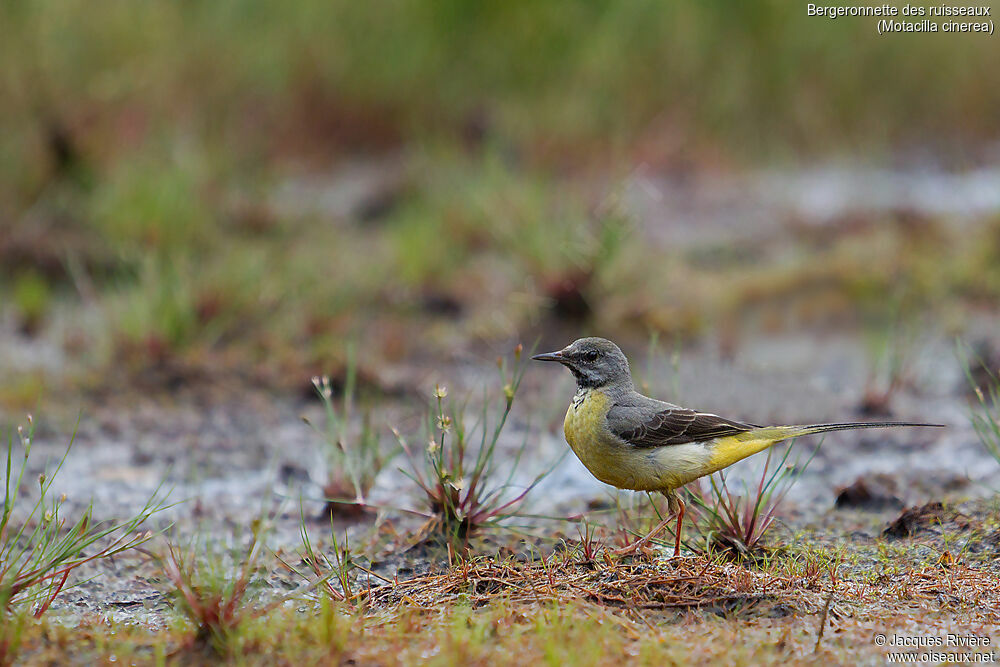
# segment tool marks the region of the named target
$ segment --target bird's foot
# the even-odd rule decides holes
[[[630,556],[635,555],[646,547],[649,541],[648,538],[644,537],[624,547],[611,551],[612,554],[618,556]]]
[[[645,536],[636,541],[631,544],[611,552],[615,555],[620,556],[624,556],[633,555],[645,548],[651,540],[663,530],[674,517],[674,515],[670,515],[654,528]],[[675,551],[675,557],[679,555],[679,544]]]

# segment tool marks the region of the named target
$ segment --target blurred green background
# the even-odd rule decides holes
[[[153,367],[238,374],[270,386],[297,386],[313,373],[338,369],[348,340],[364,340],[363,358],[373,365],[472,352],[515,339],[585,331],[614,336],[734,339],[777,328],[847,326],[929,314],[944,327],[960,328],[969,309],[994,309],[1000,292],[1000,218],[989,206],[957,225],[951,213],[897,203],[868,212],[834,216],[819,226],[784,208],[764,210],[776,227],[742,219],[740,187],[724,215],[735,230],[679,243],[713,189],[766,171],[779,182],[808,165],[990,173],[1000,154],[1000,42],[987,35],[877,35],[872,18],[811,18],[797,2],[637,2],[263,1],[11,1],[0,4],[0,310],[6,400],[32,402],[61,374],[87,387],[140,376]],[[691,196],[696,215],[672,218],[676,195],[652,213],[641,202],[657,202],[662,185]],[[41,350],[42,361],[29,361],[24,350]]]

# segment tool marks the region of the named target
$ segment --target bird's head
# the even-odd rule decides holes
[[[559,351],[535,355],[531,359],[543,361],[555,361],[563,364],[573,373],[579,387],[594,388],[614,385],[631,384],[631,373],[627,358],[618,346],[609,340],[596,337],[580,338]]]

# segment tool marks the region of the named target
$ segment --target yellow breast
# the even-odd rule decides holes
[[[575,396],[568,410],[564,422],[564,432],[567,442],[580,460],[597,479],[618,488],[644,490],[651,487],[655,489],[661,485],[659,477],[656,473],[654,463],[648,456],[625,445],[611,434],[606,425],[606,418],[610,400],[601,390],[585,390]]]
[[[691,443],[661,447],[637,448],[621,441],[609,431],[606,420],[610,399],[598,389],[577,393],[567,412],[564,423],[564,433],[568,443],[580,460],[597,479],[618,488],[645,491],[663,491],[676,488],[696,478],[713,471],[710,464],[711,449],[704,443]]]
[[[569,445],[585,464],[590,468],[588,461],[598,459],[603,443],[603,429],[609,405],[609,398],[598,390],[585,390],[575,396],[566,414],[564,422],[564,434]]]

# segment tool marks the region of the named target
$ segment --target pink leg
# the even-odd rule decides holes
[[[645,536],[630,545],[614,551],[615,555],[629,555],[634,554],[637,550],[641,548],[658,534],[675,518],[675,514],[671,513]]]
[[[677,522],[675,540],[675,546],[674,557],[679,557],[680,553],[682,523],[685,513],[685,504],[679,497],[677,500],[679,504],[677,514]]]

